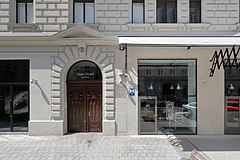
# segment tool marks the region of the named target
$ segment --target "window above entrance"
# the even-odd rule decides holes
[[[84,81],[95,80],[102,81],[102,76],[101,72],[99,68],[95,63],[88,61],[84,60],[76,63],[71,67],[68,73],[67,81]]]

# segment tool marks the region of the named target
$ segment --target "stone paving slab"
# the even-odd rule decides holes
[[[179,143],[181,145],[182,151],[179,152],[181,156],[181,157],[185,158],[189,157],[193,149],[197,150],[200,153],[209,159],[214,160],[240,160],[240,135],[190,135],[186,136],[182,135],[177,135],[179,136],[176,136]]]
[[[77,133],[75,134],[70,134],[62,136],[39,136],[17,135],[0,135],[0,159],[3,160],[180,160],[181,158],[179,154],[169,142],[166,136],[162,135],[158,136],[124,136],[106,137],[101,134],[87,133]]]

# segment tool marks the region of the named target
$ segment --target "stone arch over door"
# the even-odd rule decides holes
[[[69,70],[67,76],[67,112],[68,128],[68,132],[102,132],[102,74],[100,68],[94,63],[88,60],[81,60],[72,65]]]
[[[64,120],[64,133],[68,132],[67,131],[66,115],[67,109],[66,81],[67,73],[69,69],[72,65],[78,61],[83,60],[89,60],[97,64],[100,69],[102,73],[103,78],[102,85],[102,105],[103,111],[102,109],[103,117],[103,135],[115,135],[115,101],[114,97],[115,93],[115,86],[114,88],[115,80],[115,73],[114,69],[115,53],[108,50],[107,46],[86,46],[85,43],[81,43],[75,46],[63,46],[59,47],[59,52],[58,56],[52,57],[52,73],[51,77],[52,81],[51,96],[51,114],[52,120]],[[111,128],[111,130],[108,129]]]

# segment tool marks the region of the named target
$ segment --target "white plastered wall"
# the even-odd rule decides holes
[[[62,127],[58,124],[56,125],[52,125],[51,120],[51,62],[51,56],[57,54],[57,48],[55,47],[0,47],[1,60],[19,60],[23,59],[25,60],[29,60],[30,75],[29,78],[29,96],[30,94],[29,101],[30,101],[29,106],[29,113],[30,117],[28,129],[30,135],[37,135],[56,134],[61,134],[61,132],[59,133],[59,128]],[[37,83],[30,83],[32,79]]]

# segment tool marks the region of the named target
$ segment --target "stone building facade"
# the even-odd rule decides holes
[[[61,135],[73,131],[89,132],[100,131],[105,135],[128,134],[161,134],[168,130],[178,134],[217,134],[240,133],[240,122],[238,122],[239,95],[237,91],[239,74],[232,71],[233,75],[225,73],[230,72],[221,68],[213,77],[209,77],[210,61],[214,52],[240,45],[239,38],[240,4],[238,0],[138,0],[88,0],[25,0],[21,1],[13,0],[0,0],[0,65],[5,66],[0,72],[1,76],[10,71],[9,63],[16,67],[12,74],[22,75],[17,72],[18,61],[24,60],[29,68],[24,70],[29,80],[24,81],[25,88],[23,89],[27,94],[25,118],[21,118],[21,114],[17,112],[17,97],[22,93],[21,89],[15,89],[22,85],[23,81],[16,82],[12,80],[0,80],[0,88],[2,86],[0,112],[5,118],[0,120],[0,131],[28,131],[30,135]],[[92,87],[93,81],[83,78],[78,74],[97,74],[86,69],[83,73],[79,71],[83,68],[90,68],[94,66],[102,72],[100,95],[98,99],[96,95],[90,100],[88,90],[83,95],[89,98],[81,98],[71,99],[71,89],[80,87],[79,92]],[[76,19],[79,8],[84,10],[82,15],[92,15],[93,23],[77,23]],[[71,70],[75,67],[80,69],[73,72],[79,77],[73,80],[69,77]],[[161,22],[162,9],[165,13],[165,20],[171,18],[176,20],[168,22]],[[195,22],[192,21],[192,14],[197,14],[200,20]],[[76,110],[76,103],[83,105],[82,110]],[[5,104],[9,95],[14,103]],[[96,113],[97,103],[101,103],[98,113]],[[140,17],[142,22],[133,22]],[[28,14],[33,18],[28,22]],[[79,18],[87,20],[88,16]],[[164,8],[169,3],[171,7]],[[24,12],[21,7],[30,12]],[[26,21],[20,24],[22,18]],[[90,110],[90,103],[94,109]],[[87,66],[82,66],[86,62]]]

